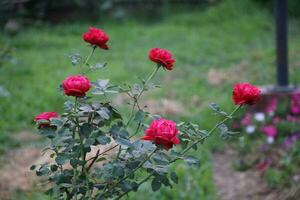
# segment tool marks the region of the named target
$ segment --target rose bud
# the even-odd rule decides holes
[[[248,83],[236,83],[234,86],[234,88],[232,94],[232,98],[235,104],[238,105],[246,105],[244,104],[252,105],[259,101],[261,92],[257,87],[252,85]]]
[[[74,76],[70,76],[65,79],[62,83],[62,87],[65,94],[69,96],[82,97],[84,97],[86,92],[91,88],[91,84],[89,80],[89,79],[84,76],[80,75],[76,75]]]
[[[90,27],[88,31],[85,33],[84,33],[82,37],[83,39],[84,40],[92,45],[94,45],[98,46],[98,47],[106,50],[109,49],[106,43],[108,42],[109,38],[109,36],[102,30],[97,28],[91,27]]]
[[[146,128],[145,134],[142,138],[142,140],[147,140],[151,141],[155,144],[161,146],[165,149],[168,150],[173,147],[173,145],[179,144],[181,142],[180,141],[177,136],[178,136],[179,132],[176,127],[176,123],[170,120],[166,120],[166,119],[161,118],[153,121],[147,129]]]
[[[43,127],[47,127],[50,126],[50,119],[53,118],[59,118],[59,115],[55,112],[45,112],[38,114],[34,119],[34,120],[37,124],[39,121],[39,127],[40,129],[43,125]]]
[[[174,69],[173,68],[173,65],[175,61],[175,60],[170,52],[170,51],[163,49],[158,48],[154,48],[149,51],[149,59],[154,62],[155,62],[160,65],[162,65],[165,69],[170,70]]]

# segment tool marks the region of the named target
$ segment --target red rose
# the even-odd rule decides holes
[[[84,76],[80,75],[76,75],[74,76],[70,76],[65,79],[62,83],[62,87],[65,94],[69,96],[81,97],[85,96],[85,93],[91,88],[91,84],[89,80],[89,79]]]
[[[38,114],[34,119],[35,122],[37,122],[41,120],[46,121],[39,124],[39,128],[43,126],[47,126],[46,127],[50,125],[50,119],[53,118],[59,118],[59,115],[55,112],[45,112]]]
[[[247,83],[238,83],[234,85],[233,93],[232,94],[232,98],[235,104],[238,105],[242,105],[246,104],[251,105],[256,103],[260,98],[261,91],[255,86],[252,85]]]
[[[106,46],[107,41],[108,43],[109,37],[103,30],[92,27],[90,27],[88,31],[89,32],[84,33],[82,37],[84,40],[92,45],[95,45],[101,48],[106,50],[109,49],[107,45]]]
[[[175,61],[175,60],[172,56],[172,54],[167,50],[158,48],[154,48],[150,50],[149,55],[150,60],[159,64],[166,68],[167,70],[171,70],[173,69],[173,65]]]
[[[166,120],[166,119],[161,118],[153,121],[145,132],[145,134],[142,139],[145,140],[149,140],[153,142],[154,144],[163,146],[166,150],[168,150],[173,147],[173,145],[179,144],[181,142],[180,141],[177,136],[179,132],[176,127],[176,123],[170,120]]]

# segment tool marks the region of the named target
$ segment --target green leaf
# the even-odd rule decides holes
[[[93,130],[90,124],[86,123],[85,123],[81,125],[80,128],[80,134],[86,138],[88,138],[90,134]]]
[[[70,162],[71,166],[75,168],[79,165],[81,166],[85,164],[86,162],[82,160],[76,159],[71,159]]]
[[[111,142],[111,138],[107,136],[103,135],[98,137],[97,136],[97,140],[101,145],[105,145],[110,143]]]
[[[96,111],[102,118],[108,120],[110,117],[110,111],[105,107],[101,108],[100,110]]]
[[[72,65],[75,66],[79,64],[79,63],[82,59],[81,55],[77,53],[73,54],[72,54],[69,56],[71,60]]]
[[[138,110],[140,111],[136,112],[134,119],[134,120],[139,122],[143,121],[146,116],[146,112],[142,111],[144,110]]]
[[[127,167],[132,170],[138,167],[140,163],[140,161],[137,161],[133,160],[135,161],[130,161],[127,163]]]
[[[106,67],[107,63],[106,62],[104,63],[97,63],[93,66],[90,66],[90,69],[93,70],[101,69],[105,67]]]
[[[59,165],[63,165],[64,164],[68,161],[68,157],[64,155],[61,154],[59,155],[55,158],[56,163]]]
[[[74,107],[74,102],[72,101],[66,101],[64,104],[64,110],[67,112],[71,111]]]
[[[124,166],[114,166],[112,171],[112,175],[116,177],[123,177],[125,173],[123,167]]]
[[[139,95],[142,90],[141,86],[137,84],[134,84],[131,89],[131,94],[134,96],[138,95],[138,93]]]
[[[160,165],[164,165],[162,166],[166,165],[169,165],[169,160],[166,159],[166,158],[159,154],[155,154],[152,158],[155,163],[155,164]]]
[[[36,169],[36,165],[32,165],[30,168],[30,170],[35,170]]]
[[[39,129],[39,133],[44,136],[51,139],[55,138],[56,134],[56,128],[52,127],[42,127]]]
[[[116,141],[117,144],[124,146],[130,147],[134,147],[134,145],[130,142],[131,141],[123,138],[117,138]]]
[[[50,123],[52,126],[56,126],[59,127],[63,125],[63,120],[59,118],[52,118],[50,119]]]
[[[178,184],[178,177],[176,173],[175,172],[171,172],[170,177],[173,182],[177,184]]]
[[[97,159],[96,162],[99,162],[107,160],[105,157],[101,157]]]
[[[87,140],[86,138],[84,145],[85,147],[89,147],[95,143],[95,139],[93,138],[88,138]]]
[[[152,181],[151,185],[152,189],[152,191],[156,191],[160,189],[161,187],[161,183],[159,179],[160,178],[155,177]]]
[[[51,165],[50,168],[52,172],[53,172],[57,171],[58,167],[57,165]]]
[[[196,158],[191,156],[188,156],[184,157],[184,160],[188,166],[190,166],[199,167],[200,165],[200,161]]]

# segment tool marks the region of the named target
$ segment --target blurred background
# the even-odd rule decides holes
[[[64,101],[68,98],[60,93],[59,84],[67,75],[78,73],[78,68],[72,67],[70,55],[78,53],[87,56],[90,49],[82,39],[82,35],[91,25],[103,29],[110,37],[109,43],[110,51],[103,51],[96,49],[92,62],[108,62],[108,67],[89,75],[92,80],[98,78],[109,78],[112,83],[135,83],[136,79],[152,72],[153,64],[148,59],[148,50],[153,47],[169,48],[176,60],[174,71],[161,73],[156,77],[156,81],[163,87],[145,96],[144,101],[156,113],[161,114],[175,120],[189,120],[200,125],[203,129],[211,127],[217,119],[208,108],[209,103],[215,102],[229,112],[233,107],[231,100],[231,89],[234,83],[245,81],[260,85],[271,85],[276,83],[275,68],[275,32],[273,11],[274,2],[270,0],[96,0],[0,0],[0,141],[0,199],[46,200],[41,186],[36,179],[35,175],[28,172],[29,166],[40,156],[44,141],[37,137],[33,121],[35,115],[44,111],[62,111]],[[130,199],[148,200],[153,199],[189,199],[193,200],[224,199],[250,199],[270,199],[278,199],[282,191],[281,186],[287,183],[278,181],[270,185],[263,177],[264,175],[254,169],[247,171],[235,170],[231,162],[238,158],[236,150],[228,147],[228,142],[223,140],[217,135],[211,138],[195,153],[201,160],[201,167],[196,169],[187,168],[184,164],[176,165],[176,170],[180,177],[179,184],[171,188],[165,188],[153,194],[147,184],[138,193],[130,195]],[[297,85],[300,81],[300,0],[288,0],[288,21],[290,84]],[[127,113],[128,108],[125,104],[120,109]],[[124,99],[120,98],[114,101],[124,103]],[[229,143],[240,142],[231,139]],[[297,192],[293,197],[297,199]]]

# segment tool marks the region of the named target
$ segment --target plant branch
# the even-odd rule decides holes
[[[156,74],[158,71],[160,67],[160,65],[157,65],[157,67],[155,69],[150,75],[144,83],[143,83],[141,91],[135,96],[131,97],[135,100],[134,101],[131,112],[128,122],[126,124],[126,128],[129,125],[133,117],[134,113],[135,107],[139,105],[138,102],[143,93],[146,89],[147,86],[151,80]]]
[[[198,144],[199,143],[203,141],[207,138],[211,136],[216,129],[227,121],[232,118],[235,113],[243,106],[241,105],[238,106],[227,116],[221,121],[218,123],[209,131],[207,135],[200,139],[195,141],[196,142],[194,142],[184,150],[180,153],[183,155],[189,151],[193,146]],[[169,162],[172,163],[176,161],[181,158],[176,158],[173,160]]]
[[[144,183],[148,181],[148,179],[149,179],[153,176],[154,172],[151,172],[150,174],[141,181],[139,182],[137,187],[138,187]],[[126,195],[131,191],[133,190],[132,189],[128,190],[120,195],[113,200],[118,200],[122,198],[122,197]]]
[[[92,166],[98,158],[99,156],[100,150],[98,149],[96,154],[97,155],[93,157],[92,161],[87,168],[87,173],[91,168]]]
[[[88,63],[89,60],[92,56],[94,52],[97,47],[98,46],[94,45],[90,53],[87,57],[83,65],[86,66],[84,65],[89,66]]]

